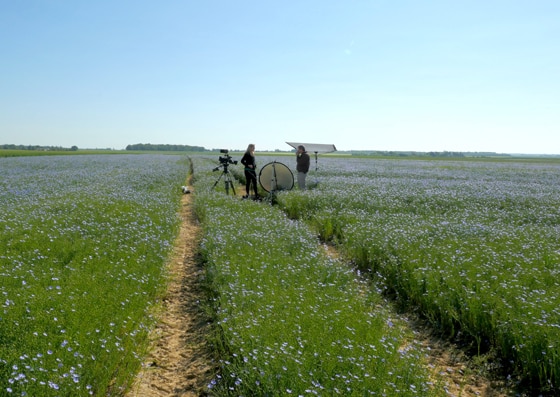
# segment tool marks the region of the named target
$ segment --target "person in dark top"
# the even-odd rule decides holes
[[[297,147],[296,158],[297,181],[300,190],[305,190],[306,186],[306,176],[310,166],[310,157],[302,144]]]
[[[243,166],[244,164],[244,170],[246,181],[246,195],[242,198],[248,198],[250,193],[251,187],[252,185],[255,196],[254,195],[255,201],[259,199],[257,188],[256,163],[254,154],[255,148],[255,144],[249,144],[245,153],[240,161]]]

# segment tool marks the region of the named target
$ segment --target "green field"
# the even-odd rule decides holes
[[[140,366],[147,344],[146,336],[153,323],[149,309],[156,301],[165,284],[164,266],[177,232],[179,196],[176,186],[184,183],[188,168],[187,158],[177,156],[124,156],[89,155],[77,156],[0,158],[2,177],[0,181],[0,395],[45,396],[118,395],[127,388]]]
[[[320,184],[310,193],[280,195],[280,205],[292,218],[306,219],[323,239],[333,241],[359,269],[369,273],[385,294],[395,299],[404,309],[418,311],[445,335],[470,346],[473,354],[491,353],[498,358],[505,374],[528,389],[557,390],[560,373],[560,285],[558,279],[560,268],[560,164],[556,161],[423,161],[395,160],[373,161],[364,159],[360,161],[323,161]]]
[[[558,273],[560,269],[560,164],[556,161],[511,161],[382,159],[323,156],[308,177],[309,190],[277,192],[272,205],[226,196],[221,185],[214,188],[216,159],[208,155],[124,154],[1,158],[0,214],[0,395],[121,395],[130,387],[148,345],[147,334],[156,320],[149,314],[167,284],[164,270],[177,232],[180,188],[193,171],[195,190],[194,205],[203,230],[200,252],[205,271],[207,296],[204,305],[213,319],[209,340],[218,358],[216,377],[207,387],[210,395],[446,395],[443,381],[426,366],[426,352],[387,300],[428,320],[446,338],[458,341],[474,356],[492,357],[496,364],[496,374],[527,395],[541,393],[553,395],[558,391],[560,326]],[[279,160],[292,168],[293,157],[257,156],[258,166]],[[324,244],[333,245],[342,256],[336,259],[326,253]],[[232,175],[243,183],[241,166],[231,166]]]

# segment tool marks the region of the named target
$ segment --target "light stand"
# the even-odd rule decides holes
[[[318,182],[318,178],[317,174],[318,166],[318,151],[316,151],[314,152],[315,158],[315,183],[317,186]]]

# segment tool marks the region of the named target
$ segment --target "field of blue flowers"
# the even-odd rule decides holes
[[[131,155],[86,155],[0,158],[0,396],[46,396],[119,395],[127,388],[140,367],[147,345],[147,334],[154,321],[149,311],[165,283],[164,267],[178,230],[179,186],[184,183],[188,168],[185,156]]]
[[[500,357],[504,371],[524,387],[532,390],[558,392],[560,377],[560,191],[560,162],[539,160],[495,161],[488,160],[432,161],[347,159],[325,157],[320,163],[317,184],[311,191],[279,195],[280,205],[291,218],[309,220],[324,240],[333,241],[360,270],[370,273],[376,284],[405,308],[418,311],[446,335],[470,343],[474,354],[492,352]]]
[[[398,316],[385,305],[386,298],[420,314],[444,335],[470,346],[471,354],[499,357],[504,375],[528,392],[557,393],[560,374],[560,163],[550,160],[407,160],[321,156],[308,175],[308,190],[279,192],[268,202],[255,202],[224,194],[223,186],[216,186],[215,160],[204,155],[98,155],[0,158],[0,395],[28,396],[95,395],[123,395],[139,369],[148,343],[147,335],[155,320],[149,312],[166,286],[165,266],[178,230],[181,188],[193,163],[195,186],[194,206],[204,232],[200,248],[208,294],[207,305],[213,319],[213,332],[209,338],[218,358],[219,371],[207,390],[212,395],[375,395],[434,396],[447,394],[440,379],[425,364],[425,351]],[[257,156],[258,166],[277,160],[295,168],[293,157]],[[323,245],[332,243],[342,255],[340,259],[330,256]],[[231,165],[232,176],[243,183],[242,168]]]
[[[209,290],[213,291],[211,305],[214,321],[213,345],[219,358],[219,373],[209,386],[210,394],[218,396],[235,396],[326,395],[359,396],[371,395],[430,396],[445,395],[443,383],[436,383],[437,375],[431,373],[425,361],[426,352],[400,318],[388,309],[378,293],[359,277],[344,263],[328,255],[315,234],[306,223],[290,219],[278,207],[226,195],[220,186],[212,187],[218,175],[211,173],[211,164],[200,158],[194,160],[195,188],[195,209],[203,229],[201,249]]]

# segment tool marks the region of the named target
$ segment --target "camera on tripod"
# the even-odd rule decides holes
[[[212,170],[212,171],[216,171],[220,169],[222,166],[225,168],[230,164],[238,165],[238,161],[236,160],[232,160],[232,158],[229,154],[229,151],[226,149],[221,149],[220,151],[223,155],[224,156],[219,156],[219,159],[220,165]]]
[[[219,160],[220,164],[211,171],[216,171],[222,168],[222,172],[219,177],[214,183],[213,188],[217,185],[220,180],[224,177],[224,184],[226,195],[228,195],[231,189],[232,194],[235,196],[236,194],[235,189],[232,178],[228,169],[229,164],[238,164],[238,161],[234,161],[228,153],[228,149],[221,149],[220,152],[224,156],[219,156]]]

